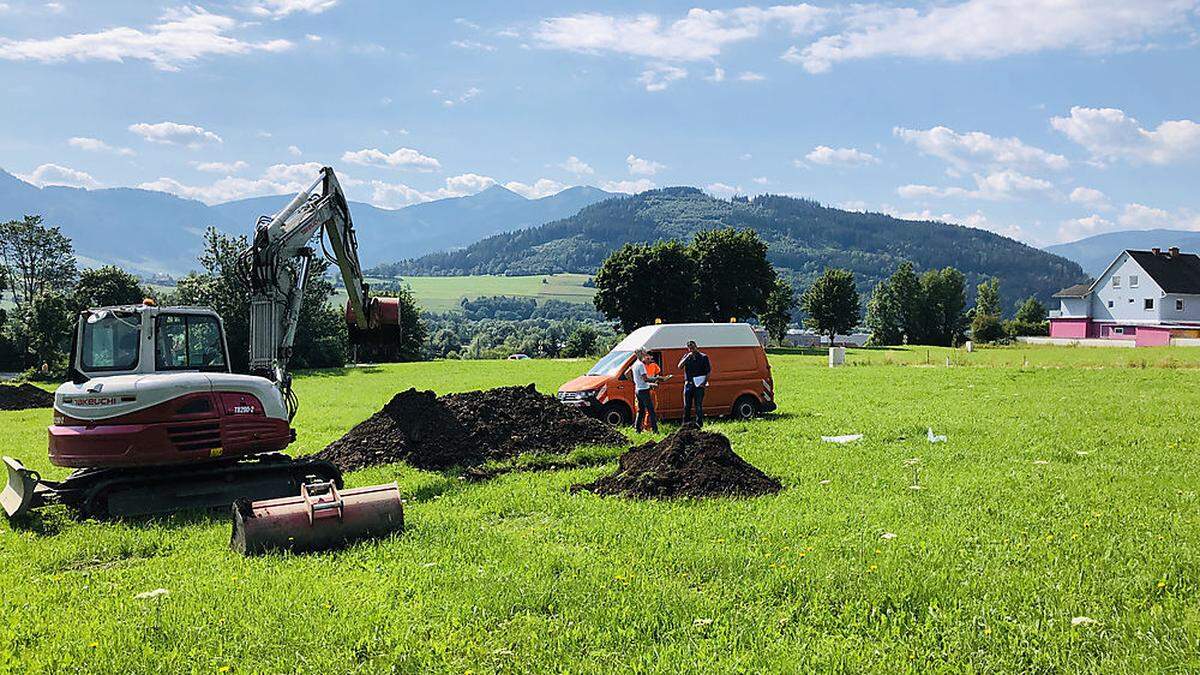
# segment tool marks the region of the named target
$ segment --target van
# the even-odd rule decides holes
[[[634,388],[630,371],[636,349],[646,349],[659,365],[662,375],[675,375],[672,379],[663,382],[654,390],[655,406],[659,417],[665,419],[682,419],[684,375],[678,364],[687,350],[686,342],[693,339],[710,360],[712,370],[703,403],[706,416],[729,415],[738,419],[748,419],[776,408],[771,371],[765,352],[752,327],[744,323],[695,323],[691,324],[660,324],[638,328],[627,336],[583,375],[569,381],[560,387],[556,397],[564,404],[577,407],[614,425],[629,424],[636,409]]]

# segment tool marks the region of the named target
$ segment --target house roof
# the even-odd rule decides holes
[[[1079,298],[1086,297],[1090,290],[1090,284],[1077,284],[1059,291],[1051,297],[1058,298]]]
[[[1125,251],[1156,283],[1165,293],[1192,294],[1200,294],[1200,256],[1189,253],[1176,253],[1173,257],[1167,250],[1156,253],[1152,251],[1129,250]]]

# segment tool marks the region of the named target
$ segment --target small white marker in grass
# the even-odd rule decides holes
[[[881,539],[890,540],[895,538],[898,536],[894,533],[890,532],[886,532],[881,535]]]
[[[1033,460],[1033,464],[1038,465],[1047,465],[1050,463],[1048,460],[1040,459],[1036,459],[1038,460]]]
[[[827,485],[831,484],[832,481],[829,479],[824,479],[819,482],[820,485]]]
[[[863,434],[848,434],[850,435],[830,436],[821,436],[822,441],[841,444],[851,443],[859,440],[863,438]]]
[[[935,435],[931,427],[927,427],[927,438],[930,443],[944,443],[947,439],[947,435]]]
[[[170,592],[167,589],[161,588],[139,593],[134,596],[136,600],[145,600],[154,599],[163,596],[169,595]]]
[[[1071,623],[1072,627],[1076,627],[1082,625],[1089,625],[1099,623],[1094,619],[1089,617],[1083,616],[1079,616],[1071,618]]]

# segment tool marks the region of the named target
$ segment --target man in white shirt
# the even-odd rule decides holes
[[[635,424],[636,431],[640,433],[643,429],[643,421],[648,416],[649,427],[653,432],[658,433],[657,418],[653,401],[652,390],[663,378],[659,376],[652,376],[647,373],[647,364],[653,361],[652,357],[644,350],[639,349],[636,353],[635,361],[630,369],[635,388],[635,394],[638,407]]]

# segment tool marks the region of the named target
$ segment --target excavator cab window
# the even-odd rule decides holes
[[[220,324],[215,317],[203,315],[179,314],[160,314],[156,320],[156,370],[199,370],[224,372],[228,371]]]
[[[82,342],[80,353],[80,362],[81,370],[89,372],[98,371],[119,371],[132,370],[137,367],[139,354],[140,318],[136,313],[122,313],[105,310],[89,312],[83,321]]]

